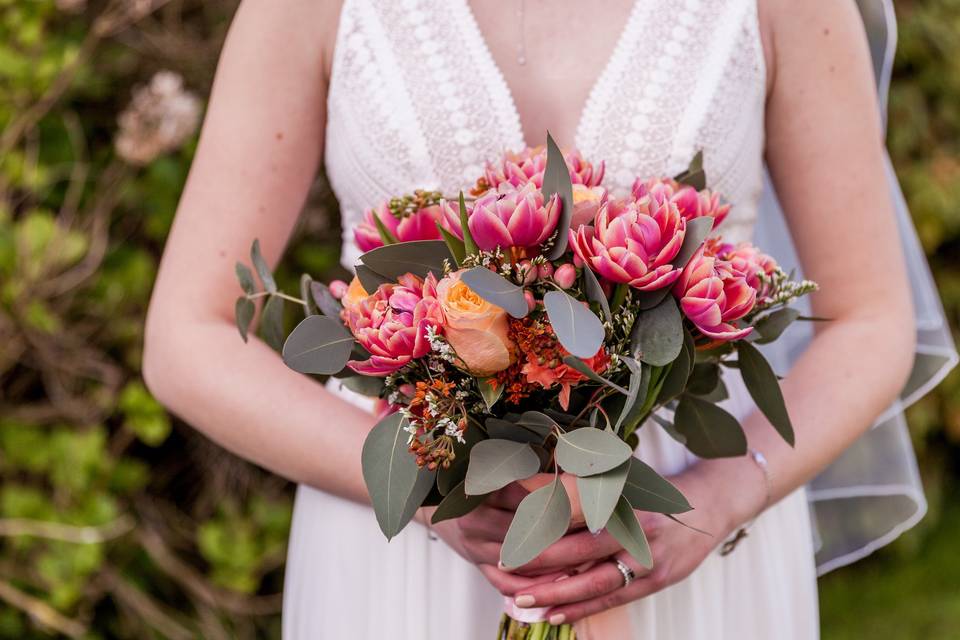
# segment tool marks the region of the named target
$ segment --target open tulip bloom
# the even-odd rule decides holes
[[[700,153],[679,177],[639,177],[628,197],[614,198],[603,186],[604,163],[591,163],[575,152],[564,155],[549,136],[546,147],[506,154],[458,195],[417,190],[371,209],[354,232],[361,255],[353,282],[318,283],[305,275],[301,280],[301,299],[280,292],[254,241],[250,267],[236,264],[243,293],[236,302],[237,325],[245,341],[258,297],[266,299],[260,322],[263,338],[280,350],[287,365],[301,373],[336,376],[349,389],[377,399],[383,417],[368,435],[362,454],[363,473],[379,525],[389,539],[403,529],[420,506],[436,506],[432,522],[463,516],[483,502],[484,496],[542,472],[555,479],[526,496],[503,542],[501,560],[507,568],[525,565],[569,530],[572,509],[559,473],[576,475],[586,526],[593,533],[605,528],[645,567],[651,564],[648,545],[636,520],[635,510],[652,510],[675,516],[693,508],[673,485],[634,455],[639,427],[664,429],[702,458],[746,455],[748,446],[740,422],[717,404],[727,397],[723,371],[738,367],[749,394],[777,431],[792,446],[794,435],[776,375],[756,346],[776,340],[801,315],[788,305],[817,286],[791,280],[772,259],[750,244],[728,244],[712,233],[731,208],[707,188]],[[307,315],[283,341],[283,300],[298,301]],[[530,632],[540,638],[574,637],[571,629],[538,622]],[[504,616],[497,639],[528,625]]]

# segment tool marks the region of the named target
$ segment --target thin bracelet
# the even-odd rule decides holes
[[[759,451],[750,447],[748,450],[748,456],[761,471],[763,475],[765,491],[765,497],[764,502],[757,514],[746,524],[739,528],[734,537],[724,542],[720,550],[720,555],[724,556],[728,555],[734,550],[741,540],[747,537],[749,528],[753,525],[757,518],[769,507],[772,500],[771,479],[768,462],[764,455]]]

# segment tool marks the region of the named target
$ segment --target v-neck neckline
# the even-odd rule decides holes
[[[617,63],[623,56],[638,17],[642,1],[634,0],[612,51],[593,83],[579,111],[578,119],[575,123],[572,143],[575,148],[582,149],[585,122],[589,121],[591,111],[599,108],[601,90],[607,83]],[[468,0],[459,0],[466,19],[466,23],[471,36],[475,39],[484,58],[484,62],[489,70],[495,82],[502,85],[507,111],[512,115],[514,132],[513,139],[524,147],[535,147],[541,144],[531,144],[526,139],[523,123],[513,90],[507,81],[502,69],[495,59],[474,12]]]

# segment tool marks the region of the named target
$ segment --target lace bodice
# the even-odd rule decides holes
[[[467,0],[343,0],[329,90],[325,159],[328,176],[341,205],[344,231],[343,263],[351,266],[357,258],[351,231],[364,211],[387,198],[422,188],[454,193],[471,184],[480,174],[484,161],[525,146],[518,112],[510,91],[485,42]],[[731,241],[750,239],[761,192],[765,88],[764,58],[758,27],[756,0],[637,0],[605,69],[596,80],[580,117],[574,143],[587,159],[607,161],[605,184],[615,195],[627,192],[635,176],[676,175],[701,148],[710,187],[722,193],[734,206],[720,230]]]

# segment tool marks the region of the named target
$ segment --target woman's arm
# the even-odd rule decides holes
[[[276,262],[297,220],[320,161],[326,114],[326,70],[340,3],[293,0],[278,6],[270,0],[247,0],[239,7],[223,50],[196,155],[165,250],[147,318],[144,359],[144,379],[158,399],[192,425],[229,450],[294,481],[307,483],[358,501],[368,500],[360,474],[360,449],[373,417],[332,395],[314,381],[287,368],[274,351],[254,337],[244,346],[233,324],[233,303],[240,291],[233,275],[236,260],[247,262],[252,240],[258,237],[268,262]]]
[[[901,390],[911,368],[914,332],[910,295],[884,171],[882,134],[869,56],[860,18],[853,2],[830,0],[771,0],[761,3],[771,75],[766,119],[767,161],[807,276],[822,286],[813,299],[814,314],[833,319],[819,326],[814,340],[782,384],[796,433],[796,448],[788,447],[758,411],[743,423],[751,445],[767,458],[770,471],[770,501],[775,502],[809,481],[863,434]],[[697,509],[684,517],[686,522],[716,534],[712,538],[693,532],[655,514],[640,514],[652,548],[655,567],[645,576],[626,554],[617,555],[643,576],[625,589],[621,575],[610,561],[567,581],[530,588],[525,604],[557,607],[551,613],[570,621],[646,596],[688,576],[718,543],[766,506],[768,489],[762,473],[752,460],[745,458],[702,461],[675,479]],[[585,539],[564,540],[543,555],[535,570],[555,569],[550,560],[572,566],[589,557],[602,558],[618,547],[606,534],[597,537],[589,551]],[[571,549],[583,552],[571,559]]]

